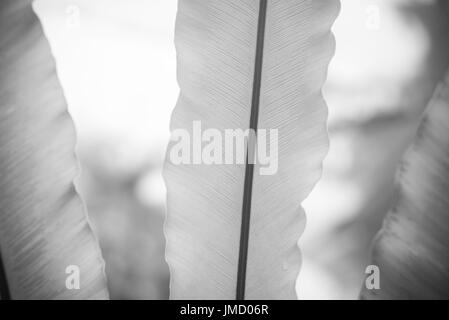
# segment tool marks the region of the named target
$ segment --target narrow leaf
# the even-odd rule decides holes
[[[166,257],[171,273],[171,298],[214,299],[295,299],[295,282],[300,266],[300,254],[296,244],[305,226],[304,212],[300,205],[320,177],[322,161],[327,151],[328,141],[326,129],[327,109],[322,97],[321,89],[334,48],[334,40],[330,30],[339,8],[338,0],[311,1],[301,0],[179,0],[175,39],[178,62],[178,81],[181,91],[171,122],[172,139],[168,148],[164,171],[168,194],[165,230],[167,240]],[[246,162],[238,163],[234,149],[232,164],[226,164],[226,130],[267,129],[265,139],[257,132],[257,140],[250,135],[247,143]],[[215,129],[214,134],[222,138],[222,153],[212,162],[205,163],[203,155],[211,140],[197,143],[205,129]],[[265,144],[271,154],[277,155],[269,165],[256,160],[252,165],[254,145]],[[183,151],[184,160],[180,163],[172,160],[179,150]],[[179,135],[181,129],[189,134],[190,139],[183,140]],[[278,139],[270,133],[270,129],[278,129]],[[179,148],[183,141],[188,144],[188,148]],[[201,127],[200,134],[195,127],[199,123]]]
[[[74,155],[75,135],[73,124],[67,110],[65,99],[56,75],[55,64],[40,24],[31,7],[31,1],[21,0],[1,0],[0,5],[0,248],[3,273],[0,277],[2,298],[23,299],[100,299],[108,297],[104,273],[104,265],[97,242],[88,223],[84,206],[76,192],[72,181],[80,172]],[[79,274],[79,288],[76,280]]]
[[[397,198],[396,202],[384,221],[383,227],[377,236],[373,247],[372,264],[379,266],[380,284],[380,289],[362,289],[361,298],[366,299],[449,299],[449,134],[449,73],[445,80],[437,89],[428,107],[419,128],[413,145],[404,158],[398,174]]]

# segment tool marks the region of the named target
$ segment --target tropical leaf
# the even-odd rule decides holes
[[[296,244],[305,226],[304,212],[300,205],[320,176],[322,161],[329,147],[326,129],[327,109],[320,90],[326,77],[328,63],[334,51],[334,41],[330,29],[339,9],[339,0],[308,1],[304,0],[179,0],[175,39],[178,62],[178,81],[181,91],[171,122],[172,140],[168,147],[164,173],[168,193],[165,229],[167,242],[166,257],[171,273],[171,298],[214,299],[295,299],[295,282],[300,266],[300,255]],[[180,141],[178,133],[181,128],[195,140],[194,121],[201,121],[202,130],[214,128],[223,134],[226,129],[278,129],[278,168],[275,174],[261,175],[261,163],[251,164],[252,152],[247,153],[246,164],[223,164],[175,163],[172,158],[174,150],[178,150]],[[246,144],[254,147],[255,138],[251,135]],[[198,150],[194,146],[191,157],[198,157]]]
[[[372,257],[372,264],[377,265],[380,271],[380,289],[362,289],[361,299],[449,299],[449,201],[448,197],[449,183],[449,74],[447,74],[445,81],[438,87],[426,111],[417,133],[414,143],[411,148],[406,154],[398,173],[397,200],[385,219],[383,225],[374,242]]]
[[[73,124],[67,111],[65,99],[56,75],[55,64],[40,24],[31,7],[31,0],[1,0],[0,5],[0,245],[2,261],[0,269],[1,294],[3,299],[100,299],[108,297],[104,273],[104,265],[97,242],[87,220],[84,206],[76,192],[73,182],[79,171],[74,153],[75,135]],[[78,290],[75,278],[71,284],[70,275],[75,276],[79,267],[80,285]]]

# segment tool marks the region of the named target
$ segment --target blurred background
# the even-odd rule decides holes
[[[169,136],[169,118],[177,100],[176,57],[173,40],[177,1],[173,0],[35,0],[34,7],[42,22],[57,62],[58,72],[78,134],[77,152],[80,158],[82,174],[77,181],[78,188],[86,202],[91,221],[98,235],[105,260],[111,299],[168,299],[168,268],[164,259],[163,225],[165,210],[165,187],[160,173]],[[330,65],[328,80],[323,90],[329,109],[330,151],[325,159],[323,177],[303,204],[308,218],[306,230],[300,241],[303,254],[303,266],[297,282],[299,299],[357,299],[370,254],[370,243],[390,206],[394,191],[394,178],[397,165],[413,138],[422,113],[435,86],[449,66],[449,3],[445,0],[341,0],[341,11],[333,28],[337,42],[336,54]]]

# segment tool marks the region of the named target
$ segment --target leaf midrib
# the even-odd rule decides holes
[[[258,123],[260,94],[262,71],[263,52],[265,27],[266,18],[267,0],[260,0],[259,5],[256,48],[252,94],[250,121],[250,132],[254,132],[254,134],[249,134],[247,150],[244,185],[244,190],[242,208],[242,215],[240,237],[239,254],[236,293],[236,300],[245,300],[245,294],[246,275],[248,251],[250,224],[252,189],[254,170],[254,162],[252,158],[255,145]]]

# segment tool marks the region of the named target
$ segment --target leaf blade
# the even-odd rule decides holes
[[[246,298],[295,298],[294,285],[300,262],[296,243],[305,223],[300,203],[310,191],[320,174],[322,160],[327,150],[326,108],[320,92],[325,78],[326,69],[333,52],[333,38],[328,31],[338,11],[338,1],[273,1],[268,0],[260,99],[259,127],[266,129],[279,128],[279,172],[272,176],[254,175],[246,284]],[[259,7],[259,1],[179,1],[175,38],[178,60],[178,81],[181,92],[171,120],[171,133],[181,128],[194,135],[192,123],[200,119],[203,129],[212,128],[223,132],[227,129],[248,129],[250,121]],[[236,293],[238,258],[245,171],[244,165],[175,165],[169,159],[176,142],[172,140],[168,148],[164,171],[167,188],[167,213],[165,228],[167,242],[166,257],[171,273],[171,298],[218,299],[233,299]],[[260,166],[255,164],[255,172],[259,172]]]
[[[97,241],[88,222],[84,206],[73,185],[73,181],[80,171],[74,154],[75,134],[73,123],[68,113],[64,96],[56,75],[55,64],[41,26],[31,7],[31,1],[8,1],[2,1],[0,8],[0,176],[0,247],[12,299],[103,299],[108,297],[104,272],[104,264]],[[66,267],[76,265],[80,270],[80,290],[69,290],[66,286]]]
[[[449,135],[449,76],[447,73],[445,81],[440,84],[436,90],[432,99],[425,112],[413,144],[404,157],[401,166],[398,170],[397,198],[392,208],[384,220],[383,226],[373,242],[372,263],[378,266],[380,270],[380,290],[369,290],[364,286],[361,291],[361,299],[447,299],[449,295],[449,240],[448,233],[449,229],[448,202],[447,197],[449,174],[449,145],[447,139]]]

